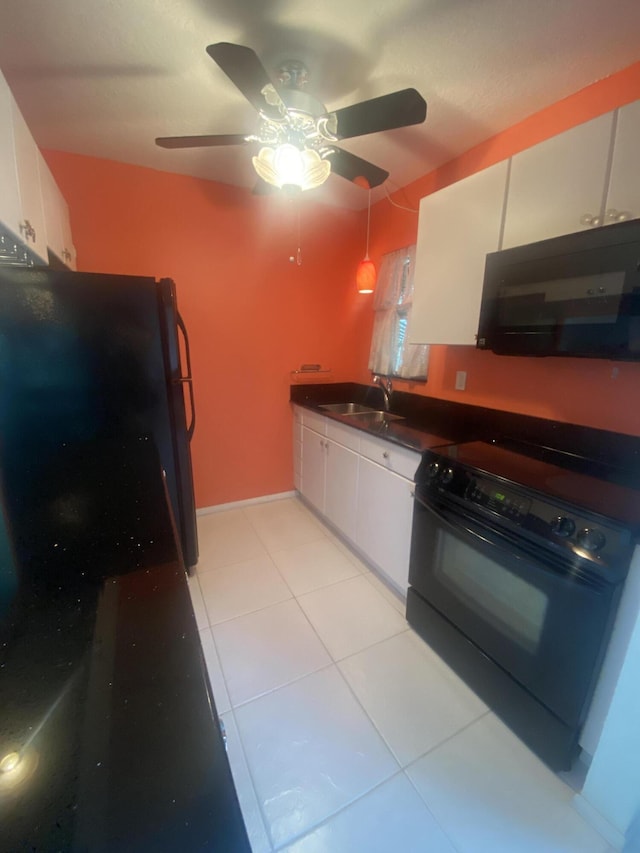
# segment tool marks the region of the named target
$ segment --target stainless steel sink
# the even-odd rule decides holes
[[[356,413],[352,414],[352,420],[364,425],[374,427],[388,424],[395,421],[404,420],[402,416],[397,415],[384,411],[379,411],[371,410],[366,412]]]
[[[353,402],[347,402],[345,403],[322,404],[318,407],[335,414],[350,415],[370,413],[375,413],[376,410],[369,407]]]

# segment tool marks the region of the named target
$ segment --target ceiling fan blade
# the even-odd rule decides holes
[[[337,122],[336,135],[340,140],[421,123],[426,119],[427,104],[418,91],[412,88],[402,90],[355,104],[335,111]]]
[[[332,172],[341,176],[365,188],[373,188],[383,183],[390,176],[387,171],[343,149],[334,147],[330,154],[325,155],[325,159],[330,160]]]
[[[222,42],[207,46],[206,50],[209,55],[256,109],[276,116],[281,114],[286,108],[279,96],[270,78],[255,52],[250,48],[245,46]],[[267,100],[263,91],[266,87],[270,87]]]
[[[239,134],[224,134],[222,135],[204,135],[192,136],[164,137],[156,138],[155,143],[160,147],[171,149],[202,147],[210,147],[230,145],[246,144],[247,140],[245,135]]]

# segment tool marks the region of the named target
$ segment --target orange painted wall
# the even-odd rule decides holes
[[[189,330],[197,410],[197,427],[192,447],[197,506],[207,506],[290,490],[293,486],[289,394],[290,371],[305,362],[320,363],[332,370],[332,380],[352,379],[367,356],[369,307],[355,292],[355,271],[364,240],[363,220],[357,213],[305,203],[301,212],[302,266],[288,262],[297,245],[297,221],[293,204],[284,199],[255,197],[250,192],[202,180],[71,154],[49,151],[44,154],[69,205],[80,270],[169,277],[176,281],[179,306]]]
[[[559,358],[531,359],[499,356],[470,347],[434,346],[431,350],[429,381],[424,385],[396,381],[397,388],[416,393],[640,435],[640,405],[637,400],[640,383],[640,364],[615,364],[604,360]],[[598,82],[547,108],[468,151],[391,196],[397,203],[416,209],[422,197],[576,125],[640,98],[640,66],[640,61],[618,73]],[[385,252],[416,242],[418,215],[398,209],[384,199],[371,209],[371,256],[377,262]],[[460,392],[453,390],[457,370],[467,370],[467,391]],[[365,358],[358,373],[359,381],[370,381]],[[370,337],[370,326],[362,332]]]

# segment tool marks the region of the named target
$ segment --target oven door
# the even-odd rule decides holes
[[[487,522],[461,515],[457,509],[423,501],[416,495],[415,503],[409,580],[413,589],[482,651],[561,719],[571,725],[581,724],[603,653],[603,638],[607,635],[612,603],[616,587],[586,574],[578,564],[570,565],[526,541],[513,540]]]

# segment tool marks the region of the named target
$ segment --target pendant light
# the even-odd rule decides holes
[[[376,270],[375,266],[369,257],[370,212],[371,204],[371,189],[369,189],[367,223],[367,227],[366,250],[364,258],[359,262],[356,274],[356,279],[357,289],[359,293],[364,294],[372,293],[375,287],[376,279]]]

